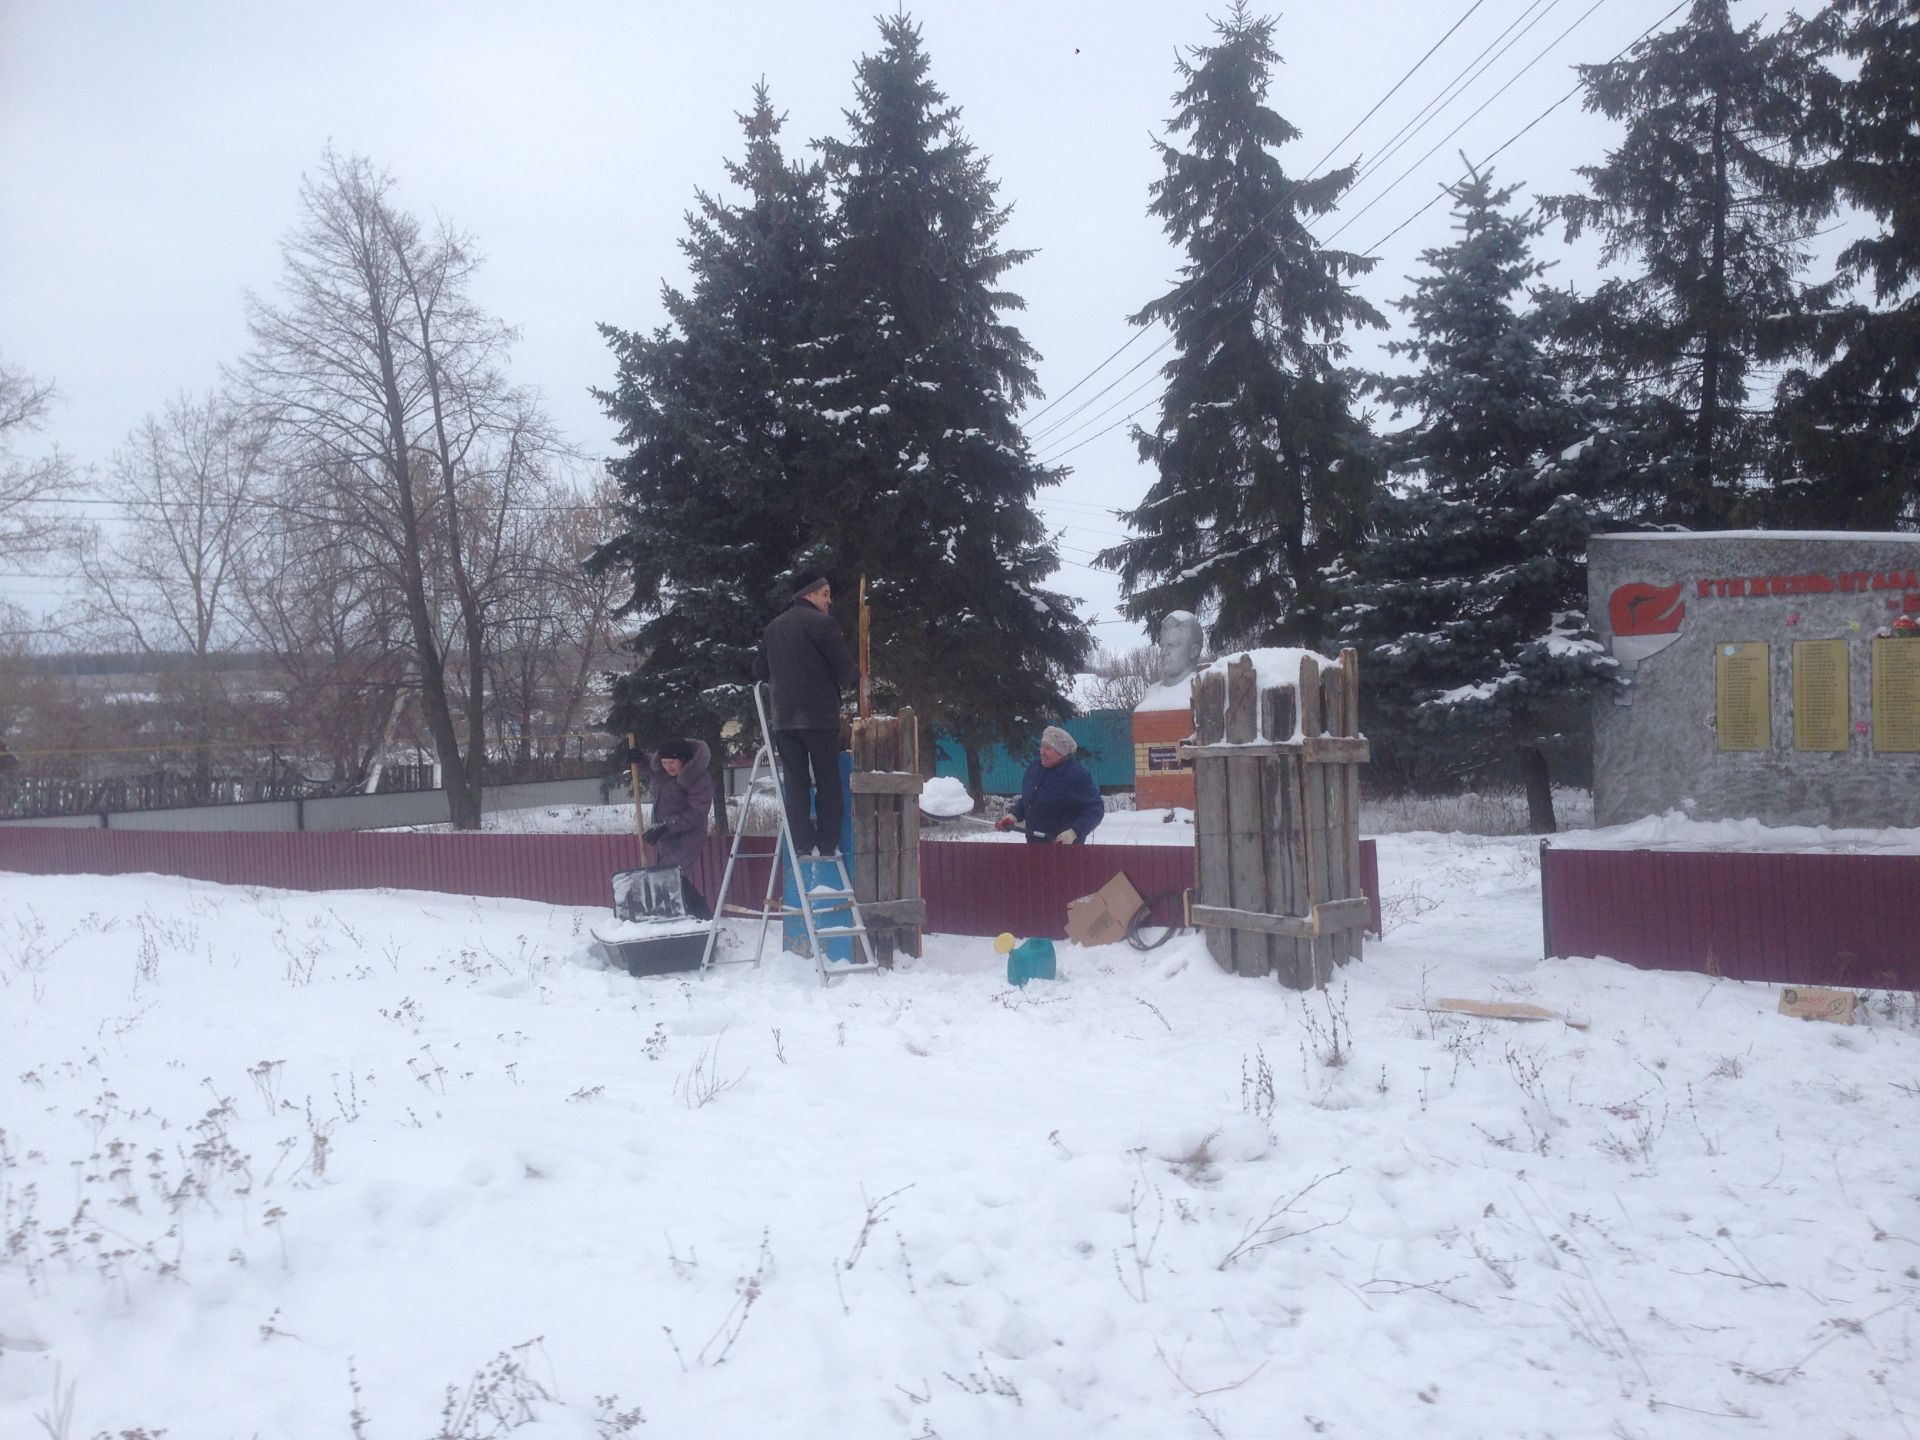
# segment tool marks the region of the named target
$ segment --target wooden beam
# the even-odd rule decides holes
[[[1184,744],[1179,748],[1183,757],[1219,757],[1258,758],[1272,756],[1298,756],[1311,763],[1356,764],[1370,762],[1370,741],[1363,737],[1321,736],[1308,736],[1302,742],[1252,742],[1244,744],[1221,743],[1208,745]]]
[[[1247,931],[1293,938],[1313,938],[1317,933],[1308,917],[1271,915],[1227,907],[1196,904],[1191,907],[1194,925],[1205,928]]]
[[[1362,927],[1369,922],[1369,902],[1362,898],[1328,901],[1314,906],[1309,915],[1273,915],[1227,907],[1196,904],[1191,907],[1192,921],[1196,926],[1242,930],[1299,939],[1309,939],[1333,932]]]
[[[920,775],[908,772],[868,771],[854,770],[849,777],[850,792],[854,794],[920,795],[924,787],[924,779]]]
[[[896,924],[919,926],[925,925],[926,907],[924,899],[912,898],[898,898],[863,903],[861,907],[864,915],[870,919]]]

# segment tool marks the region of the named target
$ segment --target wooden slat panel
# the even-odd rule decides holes
[[[1326,902],[1307,915],[1283,915],[1232,907],[1193,905],[1192,916],[1197,925],[1294,938],[1319,937],[1360,927],[1368,922],[1368,907],[1364,900]]]
[[[1212,762],[1227,769],[1228,847],[1228,904],[1238,910],[1265,911],[1269,910],[1266,880],[1266,812],[1261,787],[1263,761],[1246,758]],[[1246,976],[1263,976],[1270,972],[1268,941],[1257,935],[1236,933],[1230,936],[1234,972]]]
[[[903,772],[854,770],[849,777],[850,792],[856,795],[905,795],[918,796],[924,789],[925,779],[917,774]]]
[[[1250,657],[1244,655],[1227,662],[1226,695],[1222,738],[1229,743],[1251,742],[1259,738],[1260,703],[1254,666]]]
[[[926,903],[922,898],[907,899],[903,898],[873,902],[863,906],[863,913],[868,919],[886,921],[893,925],[915,925],[924,924],[927,911]]]

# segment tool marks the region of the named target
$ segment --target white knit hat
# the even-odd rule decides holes
[[[1072,756],[1077,750],[1077,742],[1071,734],[1059,726],[1048,726],[1043,732],[1040,743],[1064,756]]]

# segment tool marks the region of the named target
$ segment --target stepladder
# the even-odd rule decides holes
[[[787,942],[788,921],[795,920],[824,985],[840,975],[879,970],[843,850],[828,854],[800,853],[788,821],[786,783],[775,754],[765,683],[753,687],[758,741],[715,905],[701,964],[702,973],[716,963],[761,963],[769,927],[777,916],[782,921],[783,943],[798,942],[798,933]],[[760,908],[728,905],[732,877],[740,859],[748,809],[764,786],[772,795],[777,821],[777,843]],[[716,960],[721,923],[728,914],[761,920],[752,955],[725,962]]]

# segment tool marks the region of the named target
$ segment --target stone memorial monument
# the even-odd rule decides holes
[[[1781,531],[1597,535],[1589,541],[1589,624],[1620,666],[1623,683],[1593,707],[1595,823],[1608,826],[1675,809],[1698,819],[1756,819],[1773,825],[1920,826],[1920,561],[1920,534]]]
[[[1158,633],[1159,665],[1157,680],[1136,706],[1132,719],[1136,807],[1141,808],[1194,808],[1195,796],[1192,760],[1181,755],[1180,745],[1192,736],[1194,729],[1190,690],[1192,678],[1200,669],[1205,647],[1205,633],[1197,616],[1187,611],[1172,611],[1162,618]]]

